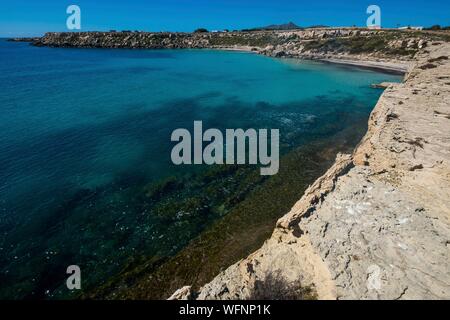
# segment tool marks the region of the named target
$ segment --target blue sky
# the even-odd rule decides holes
[[[81,8],[82,18],[82,31],[103,30],[184,31],[191,31],[199,27],[211,29],[241,29],[291,21],[303,26],[322,24],[333,26],[364,26],[367,18],[366,9],[369,4],[378,4],[382,9],[382,27],[395,27],[399,25],[419,25],[428,26],[433,24],[450,25],[450,0],[384,0],[380,1],[352,0],[345,1],[331,0],[312,1],[298,0],[143,0],[128,0],[124,1],[110,0],[38,0],[0,0],[0,36],[36,36],[48,31],[66,31],[66,7],[74,3]]]

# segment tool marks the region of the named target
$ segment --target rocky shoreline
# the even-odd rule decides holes
[[[303,286],[314,288],[319,299],[449,299],[450,293],[450,184],[450,43],[439,43],[416,55],[414,68],[405,76],[404,83],[389,85],[371,114],[368,131],[353,154],[338,155],[335,164],[309,188],[291,211],[278,221],[272,236],[259,250],[228,268],[196,293],[188,286],[178,290],[170,299],[246,299],[251,296],[257,282],[263,282],[271,274],[279,274],[289,283],[300,281]]]

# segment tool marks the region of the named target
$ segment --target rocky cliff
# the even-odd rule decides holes
[[[271,238],[257,251],[227,269],[195,293],[186,287],[178,291],[171,299],[193,298],[202,299],[245,299],[251,297],[257,283],[263,282],[272,274],[280,275],[287,283],[301,282],[302,286],[313,288],[319,299],[450,299],[450,70],[450,43],[434,43],[415,57],[415,65],[403,83],[389,85],[370,116],[368,132],[353,154],[338,155],[335,164],[309,188],[291,211],[279,220]]]

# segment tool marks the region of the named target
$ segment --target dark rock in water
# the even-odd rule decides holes
[[[273,56],[276,57],[282,57],[286,56],[286,52],[282,50],[277,50],[273,52]]]

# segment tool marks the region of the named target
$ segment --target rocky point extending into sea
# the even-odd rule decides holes
[[[357,28],[314,28],[312,29],[269,31],[210,32],[187,33],[173,32],[133,32],[129,31],[115,32],[64,32],[60,33],[52,32],[47,33],[41,38],[24,38],[10,39],[14,41],[28,41],[37,46],[97,48],[134,48],[161,49],[165,48],[178,49],[196,48],[201,49],[218,49],[251,51],[269,56],[277,57],[311,59],[356,65],[399,72],[405,72],[411,67],[415,54],[420,50],[435,41],[450,41],[450,34],[444,31],[440,32],[423,32],[408,30],[373,30]]]

